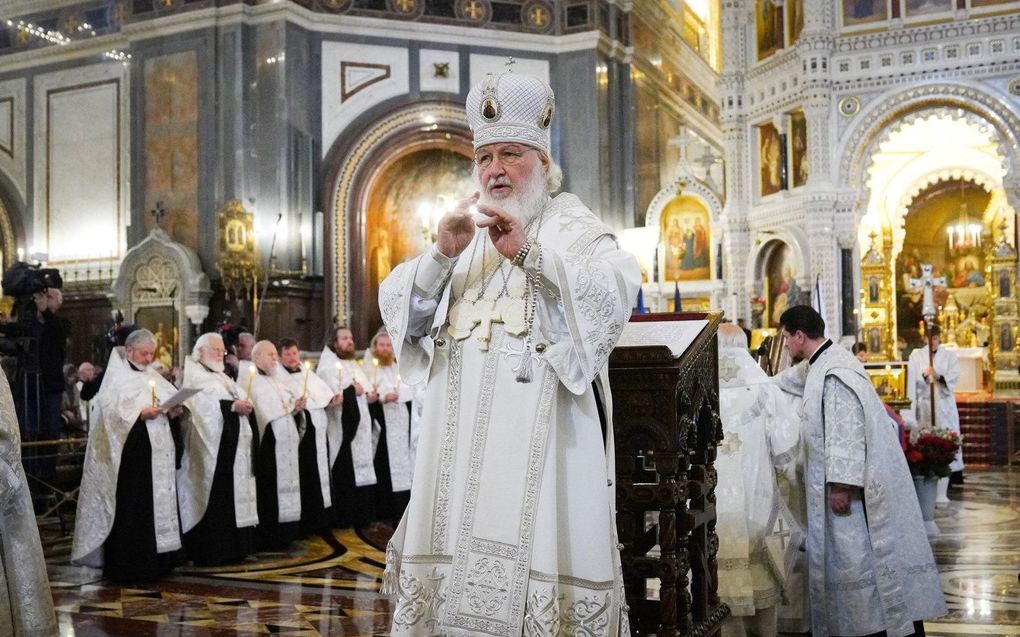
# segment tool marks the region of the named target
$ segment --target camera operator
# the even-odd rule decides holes
[[[14,322],[4,325],[5,344],[17,358],[17,373],[11,384],[24,440],[58,440],[61,430],[61,404],[65,383],[63,370],[70,327],[69,321],[56,315],[62,305],[61,279],[58,271],[20,263],[12,267],[4,276],[4,290],[16,297]],[[56,446],[36,449],[26,460],[26,469],[51,484],[56,476]]]

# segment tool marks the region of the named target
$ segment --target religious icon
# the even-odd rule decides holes
[[[868,337],[867,344],[868,352],[882,352],[881,337],[881,327],[873,327],[868,330]]]
[[[905,5],[905,17],[913,17],[933,14],[947,12],[951,11],[952,5],[951,0],[906,0]]]
[[[778,6],[771,0],[756,0],[755,7],[755,22],[757,38],[757,60],[760,61],[770,56],[784,46],[783,38],[784,24],[782,6]]]
[[[790,140],[792,163],[792,184],[794,188],[806,185],[808,177],[808,162],[807,129],[806,117],[803,110],[795,110],[790,115]]]
[[[804,26],[804,0],[787,0],[786,5],[788,12],[788,27],[789,37],[788,41],[790,46],[796,43]]]
[[[885,0],[843,0],[842,6],[843,26],[851,26],[876,22],[884,21],[888,19],[887,4]]]
[[[880,303],[880,280],[878,276],[872,276],[869,278],[868,289],[868,303],[873,304]]]
[[[999,298],[1011,298],[1011,287],[1009,273],[1008,269],[1001,269],[998,273],[998,278]]]
[[[781,139],[775,126],[770,123],[759,125],[759,158],[760,180],[760,193],[762,197],[779,192],[782,188],[781,161],[782,157],[781,148]]]
[[[710,217],[708,209],[700,199],[689,195],[680,195],[668,203],[662,212],[660,220],[660,230],[665,250],[665,281],[704,280],[711,278],[710,265],[711,252],[709,227]]]
[[[1008,324],[1001,324],[1000,329],[999,348],[1001,352],[1010,352],[1013,348],[1013,342],[1012,327]]]
[[[768,327],[778,327],[780,317],[785,310],[794,305],[809,304],[809,296],[807,290],[802,290],[795,277],[796,274],[792,249],[785,242],[777,241],[775,246],[767,258],[766,265],[768,304]]]

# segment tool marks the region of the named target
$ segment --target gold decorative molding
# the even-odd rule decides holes
[[[261,273],[260,261],[256,245],[253,214],[245,209],[239,200],[230,200],[217,212],[218,226],[218,257],[217,266],[221,276],[221,282],[229,295],[235,298],[248,297],[253,293]]]

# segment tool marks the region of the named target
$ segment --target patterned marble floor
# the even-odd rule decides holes
[[[375,529],[361,534],[348,530],[295,543],[288,553],[262,553],[235,567],[213,569],[181,568],[165,580],[126,587],[105,585],[97,571],[71,566],[67,561],[68,539],[48,541],[50,579],[63,637],[137,636],[224,637],[279,634],[294,637],[386,635],[391,604],[377,592],[382,572],[386,529]],[[944,637],[971,635],[1020,635],[1020,471],[971,471],[965,486],[951,489],[952,503],[938,509],[936,521],[943,533],[933,544],[950,612],[949,616],[926,624],[929,636]]]

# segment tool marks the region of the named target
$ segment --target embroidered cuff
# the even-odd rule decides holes
[[[439,297],[456,264],[458,257],[447,257],[440,252],[435,243],[427,254],[421,258],[414,278],[414,291],[421,299],[434,299]]]

